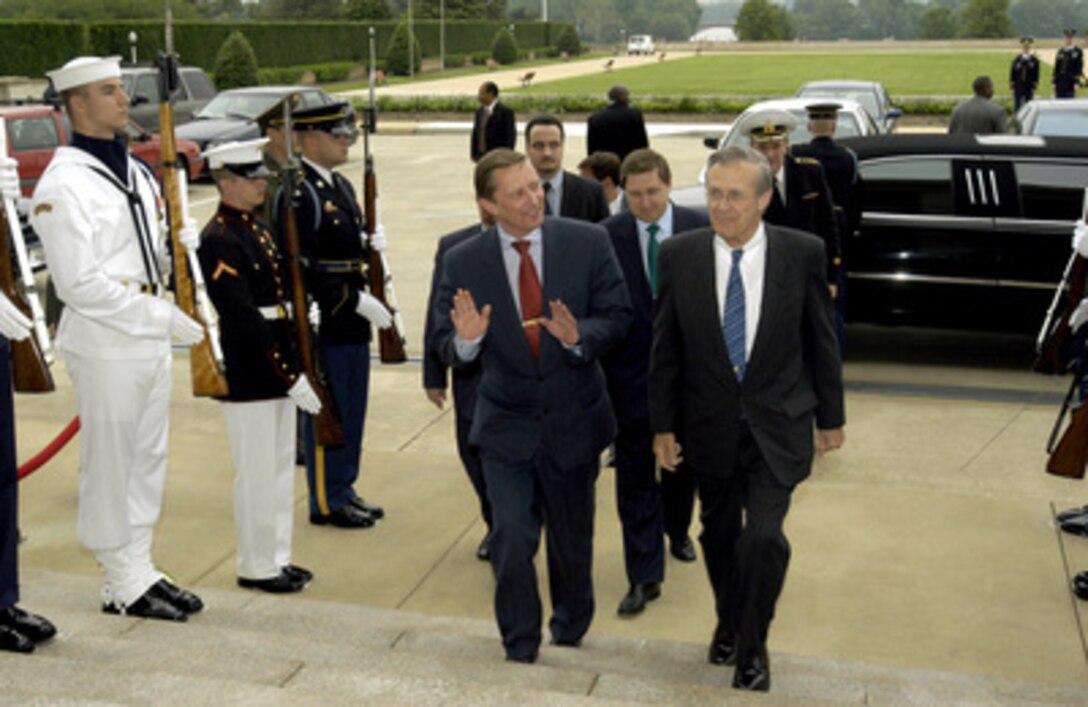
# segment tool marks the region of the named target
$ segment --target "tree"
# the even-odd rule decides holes
[[[505,19],[506,13],[506,0],[444,0],[444,11],[446,20],[493,19]],[[442,0],[413,0],[413,19],[438,19],[442,12]]]
[[[501,28],[494,36],[491,47],[492,58],[500,64],[505,65],[516,63],[518,58],[518,47],[516,39],[513,34],[506,28]]]
[[[409,34],[406,22],[401,22],[395,29],[387,46],[386,59],[386,71],[391,74],[402,75],[409,75]],[[413,31],[411,35],[412,59],[411,66],[418,72],[422,56],[421,46]]]
[[[343,14],[343,0],[261,0],[261,8],[260,15],[262,19],[277,20],[327,20],[340,19]]]
[[[666,16],[656,16],[651,18],[649,27],[650,33],[654,38],[675,41],[680,41],[687,40],[693,32],[690,24],[682,17],[675,15],[668,15]]]
[[[791,39],[793,35],[792,27],[789,16],[786,10],[766,0],[745,0],[737,16],[735,30],[739,38],[743,41],[770,41]]]
[[[556,48],[561,53],[565,53],[569,56],[575,56],[583,52],[583,48],[580,39],[575,29],[571,26],[566,26],[557,39]]]
[[[91,0],[0,0],[0,18],[7,19],[93,20],[120,19],[162,19],[164,7],[163,0],[112,0],[108,2],[95,2]],[[190,0],[170,0],[174,19],[197,19],[197,10]]]
[[[255,53],[251,45],[239,31],[233,31],[223,43],[218,52],[214,71],[216,83],[219,90],[258,85],[257,69],[258,65]]]
[[[857,31],[858,17],[858,8],[849,0],[795,0],[792,13],[792,20],[796,36],[806,40],[830,40],[854,37]]]
[[[957,32],[957,22],[953,13],[948,7],[932,4],[926,10],[923,14],[920,22],[919,35],[922,39],[946,39],[954,37]]]
[[[1058,36],[1062,28],[1078,28],[1088,25],[1088,3],[1075,0],[1018,0],[1011,7],[1010,14],[1015,32],[1022,36]]]
[[[348,0],[345,6],[345,18],[351,20],[388,20],[393,18],[393,11],[387,0]]]
[[[960,36],[966,38],[1001,38],[1014,36],[1011,19],[1009,15],[1009,0],[971,0],[964,7],[961,14]]]
[[[884,39],[893,38],[904,39],[916,37],[924,7],[920,4],[907,0],[858,0],[859,20],[855,37],[861,39]]]

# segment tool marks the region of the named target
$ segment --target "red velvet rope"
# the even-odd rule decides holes
[[[76,415],[57,436],[37,454],[22,465],[18,467],[18,479],[21,480],[38,469],[51,459],[73,438],[80,428],[80,418]]]

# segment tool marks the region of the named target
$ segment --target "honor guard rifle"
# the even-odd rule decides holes
[[[388,308],[392,315],[393,323],[391,327],[378,330],[380,349],[380,359],[382,363],[401,363],[407,360],[405,349],[406,339],[403,321],[397,302],[392,280],[392,276],[385,253],[371,249],[369,259],[369,282],[371,294]],[[369,75],[369,103],[364,112],[362,129],[364,138],[365,170],[363,180],[364,206],[368,237],[376,233],[380,224],[380,212],[373,156],[370,147],[369,137],[376,129],[377,114],[375,97],[376,69],[375,30],[372,26],[369,30],[370,70]]]
[[[172,13],[168,3],[166,9],[166,52],[157,54],[155,62],[158,69],[160,100],[159,109],[163,174],[163,188],[166,196],[173,253],[173,268],[176,292],[176,301],[179,308],[202,325],[205,331],[205,339],[190,348],[191,369],[193,393],[197,396],[226,396],[228,388],[216,319],[209,302],[201,268],[195,252],[191,252],[180,242],[179,233],[188,218],[187,180],[177,156],[174,129],[174,114],[171,99],[179,84],[177,58],[173,50]]]
[[[5,198],[0,214],[0,288],[12,303],[16,307],[34,323],[34,335],[22,341],[11,341],[11,351],[14,391],[28,393],[52,392],[55,388],[49,367],[52,355],[51,342],[26,249],[25,242],[14,201]],[[6,123],[0,116],[0,158],[8,158]],[[16,280],[16,267],[19,274],[19,281]],[[15,256],[15,263],[11,258],[13,252]]]
[[[296,96],[288,96],[283,102],[285,143],[288,160],[283,169],[282,190],[282,236],[287,256],[289,274],[292,286],[293,310],[302,367],[321,403],[321,410],[313,418],[314,432],[317,445],[323,447],[336,447],[344,444],[342,427],[336,410],[322,378],[317,375],[311,332],[307,318],[308,306],[301,264],[300,243],[297,228],[295,194],[301,167],[295,151],[291,112]]]

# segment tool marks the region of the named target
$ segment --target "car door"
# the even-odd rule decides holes
[[[848,319],[892,323],[950,323],[984,302],[987,294],[995,289],[997,278],[997,258],[992,237],[994,225],[993,213],[980,212],[971,205],[965,179],[970,164],[962,159],[938,155],[908,155],[863,160],[859,165],[864,207],[860,228],[846,243]]]

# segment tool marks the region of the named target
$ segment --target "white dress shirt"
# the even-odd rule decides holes
[[[545,190],[545,197],[549,204],[551,215],[556,216],[560,216],[561,202],[561,195],[564,177],[564,173],[561,168],[550,180],[541,179],[541,184],[542,188],[546,182],[551,184],[551,191]]]
[[[740,265],[745,295],[745,359],[750,360],[752,349],[759,323],[764,285],[766,261],[766,234],[764,225],[761,221],[756,232],[743,247],[744,254],[741,259]],[[726,296],[732,267],[732,249],[721,236],[716,235],[714,239],[715,273],[719,321],[724,317]]]

